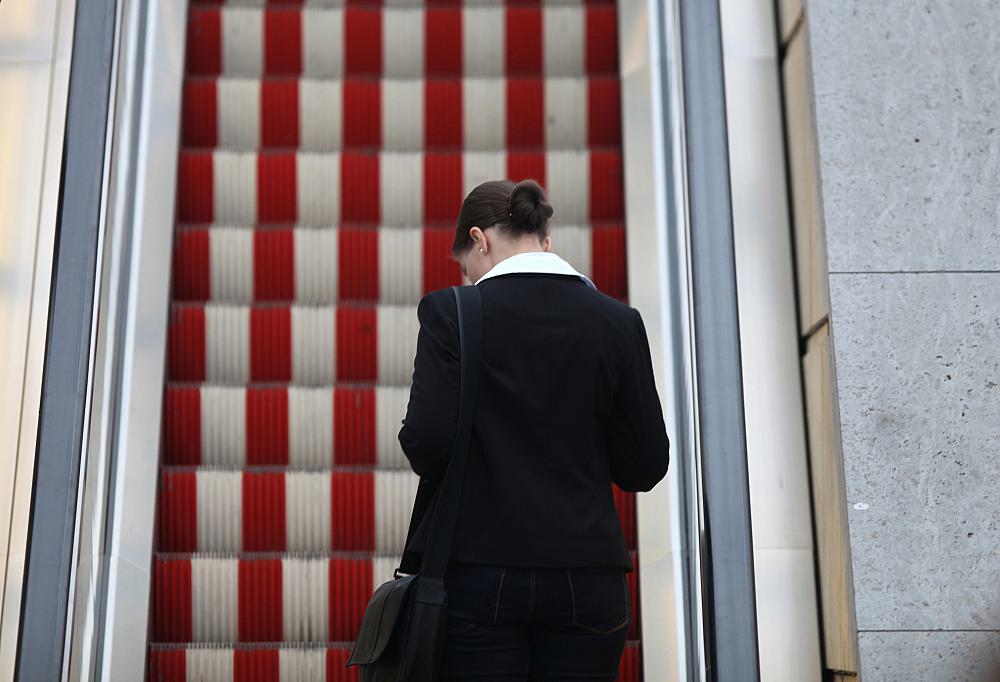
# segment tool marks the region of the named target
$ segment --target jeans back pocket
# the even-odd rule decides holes
[[[599,634],[608,634],[627,627],[630,621],[630,602],[624,568],[590,567],[575,567],[567,569],[567,578],[570,589],[573,610],[572,623],[576,627]]]
[[[502,566],[452,563],[448,567],[444,578],[444,582],[448,603],[448,619],[454,621],[454,628],[471,630],[474,623],[481,625],[495,625],[497,621],[506,568]]]

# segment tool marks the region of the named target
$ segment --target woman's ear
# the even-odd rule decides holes
[[[485,244],[485,235],[481,228],[477,226],[470,227],[470,236],[474,243],[473,248],[484,248]]]

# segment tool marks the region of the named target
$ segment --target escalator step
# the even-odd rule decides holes
[[[408,466],[397,439],[400,420],[405,412],[409,390],[400,386],[353,385],[345,383],[337,386],[233,385],[168,385],[165,396],[164,463],[170,465],[251,466],[270,465],[321,468],[337,465],[377,465],[381,468],[398,469]]]
[[[158,546],[161,552],[306,552],[361,551],[401,554],[419,479],[410,469],[354,471],[348,470],[318,471],[254,469],[220,470],[169,467],[163,470],[158,502],[159,508]],[[612,489],[628,548],[635,549],[634,494]]]
[[[186,225],[178,232],[174,252],[174,301],[179,302],[247,303],[262,302],[313,305],[359,302],[415,306],[425,291],[461,284],[461,274],[449,255],[454,227],[368,226],[275,226],[235,227],[221,224],[205,225]],[[622,299],[625,295],[624,229],[620,221],[581,226],[551,225],[551,234],[561,256],[594,281],[601,291]]]
[[[393,571],[399,564],[399,555],[337,553],[333,555],[235,554],[158,555],[154,562],[154,582],[157,589],[153,608],[154,640],[158,643],[247,643],[353,641],[369,598],[378,586],[393,578]],[[637,605],[637,570],[627,574],[631,604]],[[638,609],[634,609],[629,638],[637,636],[640,624]]]
[[[453,223],[465,192],[490,177],[532,177],[545,186],[550,200],[560,208],[559,225],[578,225],[624,220],[621,154],[617,149],[487,152],[255,152],[184,149],[180,151],[178,178],[178,218],[181,222],[250,225],[261,223],[295,223],[318,226],[344,223],[395,226]]]
[[[256,7],[192,5],[188,19],[187,68],[189,75],[228,75],[243,76],[286,75],[331,78],[364,76],[384,78],[546,76],[618,75],[617,12],[614,2],[582,3],[509,4],[497,2],[447,6],[355,4],[345,7]]]
[[[301,646],[255,645],[209,647],[192,644],[157,646],[151,652],[151,682],[216,682],[355,682],[360,679],[358,666],[345,667],[351,651],[351,643],[336,643]],[[619,669],[618,681],[623,682],[639,682],[641,661],[640,644],[635,640],[627,642]]]
[[[191,77],[184,83],[184,147],[250,151],[261,149],[293,149],[323,152],[368,148],[390,151],[483,151],[528,149],[569,150],[621,146],[621,126],[619,80],[610,75],[545,78],[537,76],[503,78],[436,78],[432,80],[405,78],[374,80],[368,77],[333,79],[282,77]]]

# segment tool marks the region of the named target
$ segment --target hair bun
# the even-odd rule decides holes
[[[533,179],[525,179],[515,185],[511,191],[508,203],[508,210],[510,214],[512,227],[517,231],[531,233],[543,231],[549,219],[555,213],[552,207],[548,202],[543,187]]]

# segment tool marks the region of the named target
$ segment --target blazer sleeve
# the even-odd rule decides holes
[[[633,492],[650,490],[666,475],[669,464],[669,443],[660,400],[657,392],[646,330],[639,311],[634,309],[634,335],[632,357],[628,368],[619,383],[614,394],[610,418],[607,423],[606,434],[611,461],[611,478],[623,490]]]
[[[457,433],[461,370],[457,315],[443,309],[449,302],[454,309],[454,301],[449,289],[444,289],[445,294],[435,295],[433,291],[424,295],[416,307],[419,326],[408,405],[397,438],[414,472],[422,478],[436,479],[444,475]]]

